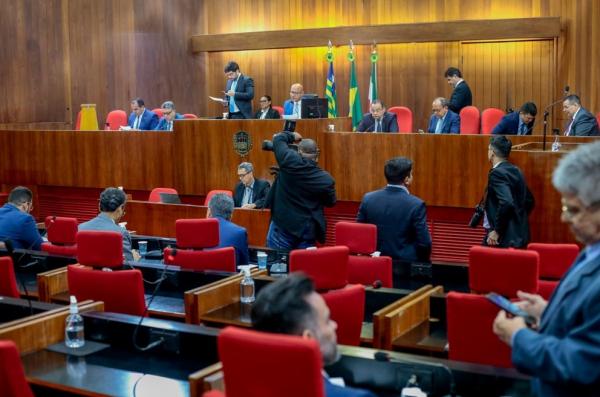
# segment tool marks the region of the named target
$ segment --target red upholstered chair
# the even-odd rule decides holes
[[[89,299],[97,301],[103,301],[105,306],[105,311],[129,314],[140,316],[144,315],[146,308],[142,275],[138,269],[132,270],[107,271],[95,270],[77,265],[69,265],[67,268],[67,276],[70,295],[76,295],[78,302]]]
[[[398,125],[398,129],[400,133],[411,133],[413,130],[413,113],[408,107],[400,106],[389,107],[388,111],[396,114],[397,118]]]
[[[8,256],[0,257],[0,296],[5,296],[15,298],[19,298],[20,296],[17,285],[16,280],[12,258]]]
[[[540,258],[539,267],[539,286],[538,293],[548,300],[558,283],[560,279],[574,262],[579,253],[579,247],[575,244],[558,244],[530,243],[527,248],[538,253]]]
[[[599,126],[600,126],[600,113],[599,111],[596,115],[596,119]]]
[[[110,130],[115,131],[120,129],[120,127],[128,125],[128,120],[126,112],[122,110],[114,110],[109,112],[106,119],[106,124]]]
[[[69,256],[75,256],[77,253],[76,237],[78,230],[78,223],[76,218],[64,217],[48,216],[45,220],[48,242],[42,243],[41,248],[42,250],[51,254]]]
[[[124,262],[122,236],[119,232],[99,231],[79,231],[76,238],[77,244],[77,259],[80,265],[98,268],[121,268]]]
[[[474,106],[465,106],[460,112],[460,134],[480,134],[480,114],[478,108]]]
[[[81,111],[79,111],[76,118],[75,129],[76,130],[80,130],[81,118]]]
[[[199,119],[197,118],[199,117],[194,114],[186,113],[184,114],[183,115],[184,119]]]
[[[206,197],[204,202],[204,206],[208,206],[208,204],[213,196],[217,194],[225,194],[229,196],[229,197],[233,197],[233,195],[232,191],[228,190],[213,190],[209,191]]]
[[[148,201],[151,202],[161,203],[160,193],[178,194],[177,190],[172,188],[161,187],[157,187],[152,190],[149,196]]]
[[[175,223],[175,231],[177,247],[180,249],[201,249],[215,247],[219,244],[219,224],[217,219],[213,218],[205,218],[201,219],[178,219]]]
[[[322,361],[320,349],[316,341],[303,338],[299,336],[266,333],[231,327],[227,327],[218,335],[218,346],[219,356],[223,366],[225,388],[227,397],[307,397],[325,397],[322,370]],[[204,396],[226,396],[221,392],[214,391],[204,394]],[[244,357],[252,357],[251,361],[240,359]]]
[[[284,108],[280,106],[272,105],[272,108],[278,111],[281,117],[284,115]]]
[[[305,249],[291,250],[289,258],[289,272],[302,271],[315,282],[315,288],[320,291],[342,288],[346,286],[348,282],[348,263],[349,249],[344,246],[334,246],[315,249]]]
[[[177,265],[183,268],[195,270],[211,270],[236,272],[235,248],[231,247],[227,247],[217,249],[200,251],[196,250],[186,250],[166,248],[164,251],[164,263]]]
[[[449,359],[454,360],[503,367],[511,367],[511,348],[504,343],[493,333],[492,324],[500,308],[489,302],[485,296],[453,292],[449,292],[446,299],[447,319],[447,332],[449,351]]]
[[[157,115],[159,119],[163,117],[164,116],[163,111],[163,109],[161,108],[156,108],[151,111],[153,112]]]
[[[471,290],[476,293],[484,293],[495,292],[508,298],[516,298],[518,290],[537,294],[538,286],[539,255],[533,251],[473,246],[469,252],[469,285]]]
[[[365,307],[365,289],[363,285],[357,284],[348,284],[345,288],[330,290],[321,294],[330,310],[330,316],[337,324],[337,340],[339,344],[359,346]]]
[[[335,244],[347,246],[351,252],[348,261],[348,282],[354,284],[371,285],[377,281],[380,281],[382,287],[392,288],[392,259],[386,256],[378,257],[369,256],[376,251],[377,241],[377,227],[372,224],[349,222],[338,222],[335,227]]]
[[[0,395],[4,397],[34,397],[34,396],[26,379],[24,371],[16,344],[12,341],[3,339],[0,343]]]
[[[505,114],[503,110],[496,108],[488,108],[483,111],[481,115],[481,134],[491,134],[496,125],[497,125]]]

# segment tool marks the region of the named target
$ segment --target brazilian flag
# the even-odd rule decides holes
[[[349,97],[349,116],[352,117],[352,124],[353,130],[354,132],[362,119],[362,113],[360,96],[357,81],[356,75],[355,56],[351,47],[348,57],[350,64],[350,74]]]

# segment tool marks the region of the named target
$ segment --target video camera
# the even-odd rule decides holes
[[[296,125],[296,121],[294,120],[286,120],[284,124],[283,131],[283,132],[287,132],[291,133],[295,132]],[[273,142],[270,140],[264,140],[262,144],[262,150],[265,151],[273,151]],[[293,150],[298,151],[298,146],[295,144],[289,144],[288,147]]]

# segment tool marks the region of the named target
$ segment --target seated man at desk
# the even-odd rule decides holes
[[[129,129],[136,130],[154,130],[158,124],[159,120],[157,115],[150,110],[146,109],[144,101],[140,98],[136,98],[131,101],[131,108],[132,112],[128,119],[128,125]]]
[[[175,104],[171,101],[165,101],[161,106],[163,113],[163,117],[159,120],[158,124],[155,129],[159,131],[173,131],[173,124],[175,120],[184,119],[183,115],[176,113]]]
[[[518,112],[513,112],[505,115],[493,129],[492,134],[519,135],[531,135],[537,113],[537,108],[534,102],[526,102],[521,107]]]
[[[234,203],[232,198],[225,194],[215,194],[209,202],[207,212],[207,218],[216,218],[219,223],[219,243],[218,248],[227,247],[234,247],[236,254],[236,266],[247,265],[249,259],[247,237],[247,233],[246,229],[235,224],[231,220],[234,207]]]
[[[121,233],[123,238],[123,253],[126,261],[139,260],[140,256],[136,251],[131,249],[131,238],[129,232],[123,227],[118,224],[119,220],[125,215],[126,196],[123,190],[117,188],[109,187],[104,190],[100,195],[99,206],[100,213],[94,218],[79,225],[78,230],[113,231]]]
[[[8,197],[8,202],[0,208],[0,241],[7,240],[11,240],[13,247],[17,248],[39,250],[43,240],[37,229],[35,219],[30,214],[33,208],[32,202],[33,196],[31,190],[26,187],[18,186],[11,191]]]
[[[429,122],[428,131],[429,133],[442,134],[446,134],[450,133],[455,134],[460,134],[460,116],[449,109],[449,104],[448,100],[442,97],[437,97],[432,104],[432,115]]]
[[[307,277],[301,273],[294,273],[288,277],[269,284],[261,290],[252,308],[252,321],[254,329],[265,332],[298,335],[304,338],[316,340],[319,344],[324,365],[332,364],[338,359],[336,330],[337,324],[330,317],[329,309],[321,295],[315,291],[313,282]],[[324,379],[325,393],[327,397],[375,397],[370,391],[340,386],[331,382],[324,372]]]
[[[265,207],[265,203],[270,187],[269,182],[261,179],[255,179],[253,173],[253,167],[252,163],[246,162],[242,162],[238,167],[237,171],[240,181],[235,187],[233,196],[235,207],[240,207],[246,209],[261,209]]]
[[[370,113],[365,114],[357,128],[358,132],[398,132],[399,130],[396,113],[387,112],[385,106],[381,100],[376,99],[371,103]]]

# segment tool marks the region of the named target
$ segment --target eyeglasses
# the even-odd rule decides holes
[[[262,103],[270,102],[268,100],[260,100],[261,104]]]
[[[303,93],[301,92],[300,92],[290,91],[290,94],[295,94],[298,95]]]
[[[240,174],[238,174],[238,177],[241,179],[245,177],[245,176],[249,174],[249,171],[248,173]]]
[[[600,209],[600,202],[599,202],[589,205],[591,206],[584,207],[568,206],[570,205],[563,204],[561,208],[562,213],[566,215],[570,219],[574,218],[580,214],[590,211],[593,212]]]

